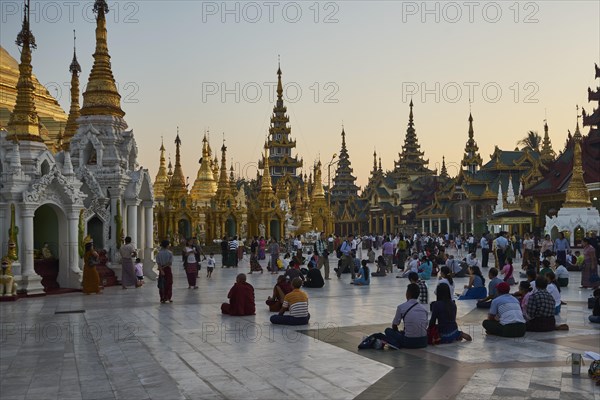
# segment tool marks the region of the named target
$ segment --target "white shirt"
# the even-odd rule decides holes
[[[408,266],[409,266],[409,270],[412,272],[416,272],[418,273],[419,260],[417,259],[411,259]]]
[[[547,286],[547,291],[551,294],[555,301],[555,307],[560,305],[561,303],[561,295],[557,287],[553,284],[549,283]]]
[[[479,262],[477,258],[469,258],[471,257],[467,258],[467,265],[470,267],[475,266],[479,266]]]
[[[185,250],[186,253],[190,252],[192,253],[188,254],[186,259],[187,263],[195,263],[196,261],[194,250],[192,247],[187,247],[186,245]]]
[[[455,289],[455,285],[449,283],[448,279],[444,278],[440,278],[438,282],[438,286],[440,284],[445,284],[449,286],[450,290],[451,296],[454,297]],[[433,294],[437,294],[437,286],[436,288]]]
[[[562,265],[561,265],[555,270],[555,274],[557,278],[569,278],[569,273],[567,269]]]
[[[207,267],[210,268],[214,268],[216,263],[214,258],[210,257],[209,257],[207,261]]]

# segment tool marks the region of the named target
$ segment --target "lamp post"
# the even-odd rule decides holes
[[[331,160],[328,164],[328,206],[331,210],[331,166],[336,164],[339,163],[339,159],[335,160],[337,156],[335,152],[332,156]]]

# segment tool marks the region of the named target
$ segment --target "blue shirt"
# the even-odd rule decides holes
[[[560,251],[566,251],[570,249],[569,243],[567,239],[565,238],[561,239],[556,239],[554,245],[554,250],[555,252]]]
[[[505,250],[508,246],[508,241],[504,236],[500,236],[496,239],[496,243],[497,247],[503,250]]]
[[[497,286],[498,284],[503,282],[500,278],[496,277],[492,278],[494,279],[491,279],[488,285],[488,290],[489,296],[491,296],[493,298],[497,297]]]
[[[482,249],[489,249],[489,247],[487,239],[484,237],[482,237],[480,241],[480,245]]]
[[[419,270],[423,270],[418,274],[420,278],[424,280],[428,280],[431,278],[432,270],[432,265],[431,261],[427,261],[425,262],[419,266]]]
[[[343,255],[348,256],[350,255],[352,249],[352,245],[346,241],[343,241],[345,242],[341,245],[341,249],[340,249]]]

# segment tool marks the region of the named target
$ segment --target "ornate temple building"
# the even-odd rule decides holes
[[[137,148],[132,131],[127,128],[111,68],[107,42],[106,14],[109,10],[105,0],[96,0],[93,7],[96,15],[96,46],[93,63],[82,107],[79,111],[78,89],[80,68],[75,55],[71,64],[72,90],[71,112],[64,136],[61,132],[50,144],[42,134],[32,71],[32,50],[36,48],[35,39],[30,28],[28,3],[25,8],[22,30],[17,37],[17,43],[21,48],[16,101],[5,131],[0,131],[0,241],[2,252],[13,261],[13,269],[20,290],[32,294],[40,293],[43,288],[80,288],[83,237],[90,236],[98,250],[105,250],[108,261],[114,267],[118,261],[118,251],[124,236],[130,236],[144,262],[145,275],[152,276],[153,222],[153,205],[152,184],[147,171],[137,165]]]
[[[590,115],[582,108],[583,126],[589,128],[588,134],[583,136],[580,131],[578,118],[574,135],[569,132],[564,150],[560,152],[556,159],[548,164],[542,179],[525,190],[524,194],[531,197],[534,201],[537,218],[537,225],[544,228],[554,237],[558,237],[558,232],[563,231],[570,238],[573,245],[578,245],[585,234],[590,231],[600,231],[598,224],[597,211],[600,207],[600,106],[600,87],[596,87],[595,91],[588,87],[588,101],[596,103]],[[600,68],[595,64],[595,79],[600,79]]]
[[[256,180],[248,181],[236,178],[233,166],[227,169],[227,147],[222,144],[220,164],[216,154],[213,160],[212,150],[208,138],[204,136],[199,170],[192,187],[188,187],[180,162],[181,140],[178,133],[175,141],[176,153],[174,170],[170,161],[167,167],[164,144],[160,149],[160,163],[154,186],[155,210],[155,234],[157,239],[167,238],[176,243],[193,236],[205,243],[235,236],[245,239],[255,236],[275,237],[278,241],[292,234],[302,234],[313,230],[331,232],[333,228],[333,220],[322,183],[321,162],[314,163],[311,179],[297,171],[304,163],[292,154],[297,144],[290,136],[289,119],[283,97],[282,71],[278,68],[277,100],[273,110],[269,133],[259,165],[263,172],[262,176],[258,175]]]

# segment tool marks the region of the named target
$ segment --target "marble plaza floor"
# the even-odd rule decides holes
[[[249,281],[256,289],[257,314],[250,317],[230,317],[220,315],[220,307],[238,272],[248,272],[248,263],[244,260],[237,269],[216,268],[211,280],[202,269],[197,290],[189,290],[181,265],[175,267],[174,304],[160,304],[155,283],[150,281],[141,289],[107,288],[102,295],[86,296],[80,293],[32,298],[0,303],[0,400],[35,399],[276,399],[299,398],[324,399],[524,399],[528,398],[600,400],[600,389],[587,376],[587,360],[580,376],[573,376],[566,359],[572,352],[600,351],[600,325],[588,323],[586,302],[592,290],[579,290],[579,273],[571,273],[571,284],[562,293],[568,305],[563,307],[560,321],[570,325],[571,330],[549,333],[528,333],[523,339],[506,339],[486,336],[480,325],[487,312],[475,308],[474,301],[458,301],[459,326],[473,336],[473,341],[432,347],[421,350],[356,350],[363,335],[381,331],[390,324],[398,304],[404,301],[407,282],[392,275],[372,279],[370,287],[353,287],[347,274],[339,281],[335,276],[321,289],[306,289],[310,299],[311,324],[298,327],[272,327],[269,322],[270,315],[264,301],[270,294],[276,278],[268,273],[249,275]],[[459,278],[456,285],[459,289],[468,279]],[[434,285],[430,284],[430,302],[433,298]]]

